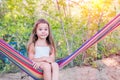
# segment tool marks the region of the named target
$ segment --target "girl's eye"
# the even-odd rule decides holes
[[[45,29],[46,32],[48,29]]]
[[[43,29],[38,29],[41,31]]]

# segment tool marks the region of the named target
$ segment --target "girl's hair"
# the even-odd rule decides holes
[[[39,24],[44,23],[48,25],[49,33],[48,37],[46,38],[47,42],[47,43],[50,47],[52,51],[54,49],[55,54],[56,52],[56,50],[54,42],[51,31],[50,26],[50,24],[44,19],[39,19],[34,25],[34,27],[30,36],[30,38],[28,42],[27,49],[29,52],[29,46],[30,48],[31,44],[34,44],[35,47],[35,44],[38,39],[38,37],[36,33],[37,28]]]

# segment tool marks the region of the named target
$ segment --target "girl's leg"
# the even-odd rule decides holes
[[[42,64],[40,66],[43,71],[43,74],[44,80],[51,80],[52,79],[51,76],[52,76],[51,73],[51,65],[50,64],[45,62],[41,62]]]
[[[59,67],[57,63],[55,62],[51,64],[52,70],[52,80],[59,80]]]

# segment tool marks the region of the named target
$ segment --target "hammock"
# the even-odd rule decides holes
[[[0,39],[0,53],[4,54],[5,56],[15,64],[21,69],[25,72],[30,76],[36,80],[39,80],[43,78],[43,73],[41,69],[35,70],[37,69],[34,69],[32,65],[32,61],[31,61],[26,57],[20,54],[17,50],[13,49],[10,45],[5,42],[4,40]],[[87,41],[79,48],[68,56],[59,60],[56,61],[59,65],[60,68],[64,67],[66,65],[77,56],[82,52],[86,50],[94,44],[101,40],[101,39],[109,33],[111,32],[120,25],[120,14],[119,14],[113,19],[99,31],[92,37]]]

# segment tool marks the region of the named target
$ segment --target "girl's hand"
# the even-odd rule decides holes
[[[32,66],[33,64],[33,68],[38,69],[39,67],[39,63],[35,62],[33,62]]]
[[[49,63],[53,63],[54,61],[51,57],[47,57],[45,61]]]
[[[51,58],[53,57],[41,57],[40,59],[45,62],[51,63],[55,61]]]

